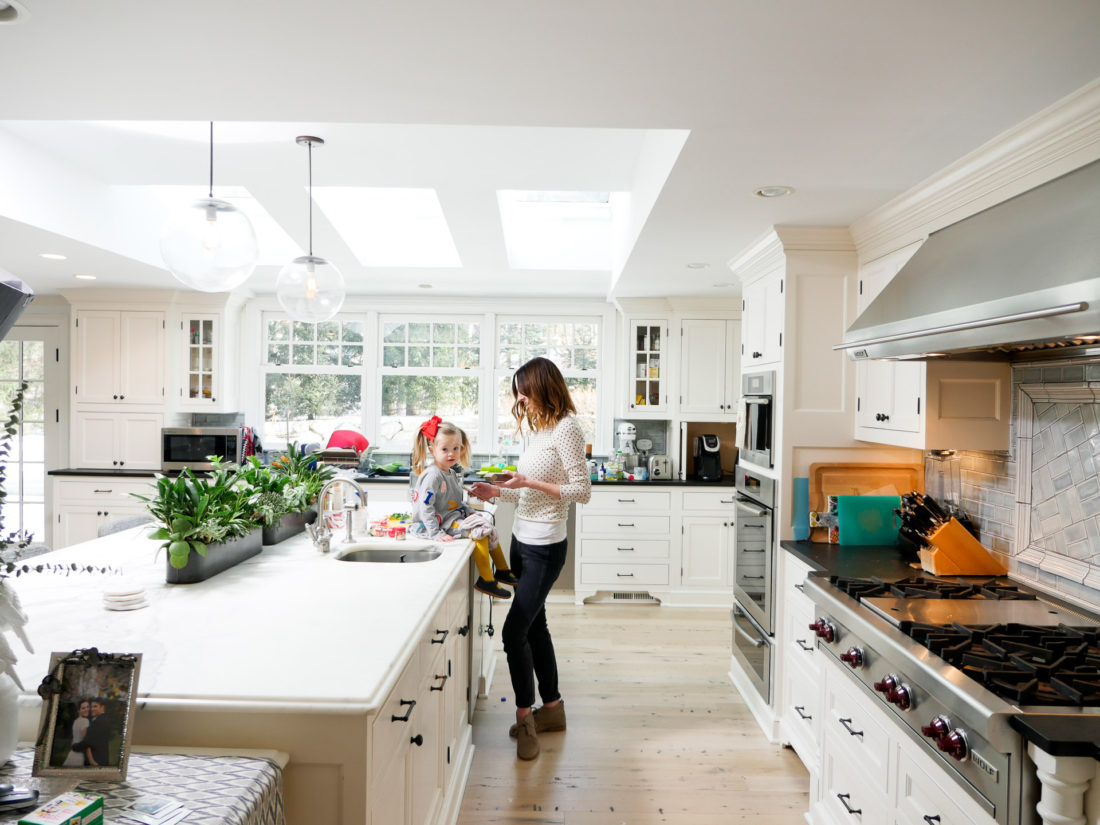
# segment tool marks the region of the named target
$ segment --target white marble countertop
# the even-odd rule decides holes
[[[19,658],[16,668],[26,691],[20,706],[38,713],[37,687],[47,673],[50,652],[94,647],[106,652],[141,652],[138,698],[152,709],[299,710],[356,714],[376,709],[392,688],[456,575],[464,575],[472,546],[467,540],[440,544],[444,554],[432,561],[412,564],[343,562],[315,550],[307,534],[296,536],[204,582],[182,585],[165,584],[165,555],[149,537],[147,528],[137,528],[30,559],[29,563],[70,561],[114,566],[145,587],[150,606],[132,611],[109,611],[103,607],[102,589],[115,578],[92,572],[68,575],[34,574],[11,579],[30,617],[26,629],[36,652],[27,654],[13,638]],[[401,503],[370,502],[372,516],[401,509]]]

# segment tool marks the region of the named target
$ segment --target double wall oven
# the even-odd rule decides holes
[[[733,635],[733,654],[765,702],[770,702],[773,648],[774,594],[774,533],[775,481],[740,463],[736,468],[735,541],[733,569],[734,585],[734,599],[732,611]]]

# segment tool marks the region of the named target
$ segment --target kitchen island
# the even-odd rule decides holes
[[[109,565],[145,587],[149,607],[116,613],[103,608],[102,591],[115,577],[101,574],[32,574],[12,580],[30,618],[26,628],[36,653],[21,652],[17,670],[26,690],[20,701],[20,739],[36,739],[41,702],[35,691],[48,669],[50,652],[86,648],[143,654],[132,738],[135,745],[274,749],[290,754],[284,782],[288,823],[390,823],[404,820],[407,805],[417,825],[453,821],[472,756],[469,708],[469,541],[446,543],[439,559],[415,564],[355,563],[319,553],[304,533],[202,583],[183,585],[165,584],[165,559],[144,528],[136,528],[35,558],[33,562]],[[372,513],[401,507],[371,504]],[[423,745],[409,744],[420,734]]]

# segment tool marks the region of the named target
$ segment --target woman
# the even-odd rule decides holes
[[[517,756],[528,761],[539,754],[538,732],[565,730],[565,708],[559,692],[556,658],[546,618],[545,601],[567,558],[566,522],[569,502],[588,502],[591,488],[585,455],[585,436],[575,416],[576,410],[561,372],[552,361],[538,356],[520,367],[512,377],[513,413],[520,433],[527,429],[525,448],[514,473],[495,485],[477,482],[470,492],[479,499],[518,502],[511,541],[511,571],[519,579],[501,635],[516,699],[516,723],[510,732],[517,737]],[[544,704],[533,711],[536,686]]]
[[[72,745],[76,745],[84,740],[86,732],[90,724],[89,716],[90,712],[90,703],[88,699],[81,699],[78,704],[78,713],[72,724]],[[70,750],[62,765],[69,767],[85,766],[84,751],[80,750]]]

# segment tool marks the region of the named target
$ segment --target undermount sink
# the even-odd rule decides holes
[[[346,545],[336,550],[335,559],[343,561],[381,563],[412,563],[432,561],[442,555],[443,549],[432,542],[386,539],[370,539]]]

